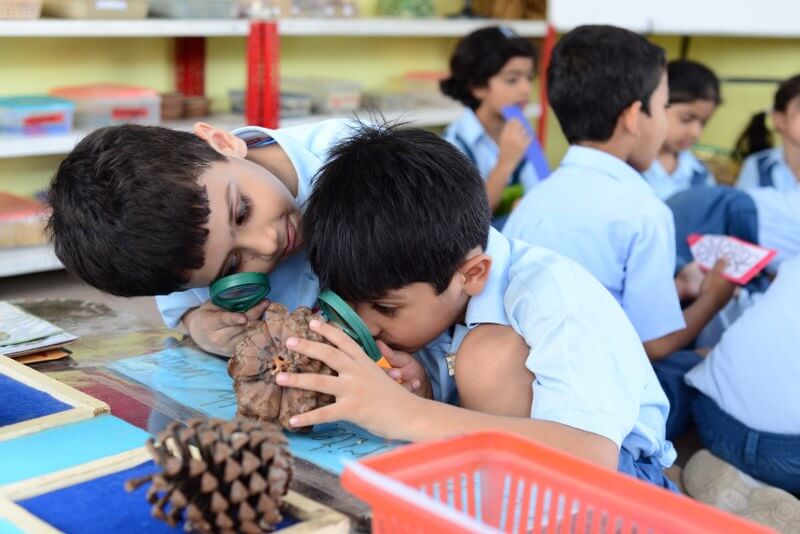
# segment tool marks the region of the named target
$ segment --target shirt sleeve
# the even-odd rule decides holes
[[[757,158],[753,156],[749,156],[744,162],[736,182],[736,187],[741,189],[754,188],[759,187],[759,175],[757,162]]]
[[[625,266],[625,276],[621,302],[623,308],[642,341],[646,342],[685,328],[685,323],[674,281],[674,273],[676,262],[675,228],[671,212],[665,206],[659,215],[652,214],[641,221],[638,232],[634,234],[628,246],[629,252]]]
[[[456,405],[458,401],[454,377],[450,376],[446,358],[452,340],[448,334],[443,334],[414,355],[418,362],[422,365],[426,372],[431,383],[433,396],[434,400]]]
[[[210,298],[208,288],[192,289],[184,291],[171,293],[167,295],[160,295],[156,297],[156,304],[164,322],[169,328],[176,328],[180,322],[181,317],[188,311],[201,305]]]
[[[510,318],[531,348],[525,366],[534,374],[532,418],[551,421],[605,437],[620,447],[636,423],[643,394],[641,364],[649,365],[635,333],[624,321],[624,315],[610,296],[602,294],[603,289],[587,272],[571,279],[568,290],[538,291],[544,284],[537,284],[537,292],[512,282],[507,291],[506,306]],[[625,361],[617,356],[626,353],[643,361]],[[564,284],[553,282],[550,287],[563,288]]]

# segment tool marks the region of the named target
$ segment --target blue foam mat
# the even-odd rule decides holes
[[[5,375],[0,374],[0,396],[2,400],[0,404],[0,429],[5,426],[34,419],[68,410],[73,407],[54,398],[49,394],[17,381]]]
[[[63,532],[100,533],[110,533],[145,532],[151,534],[183,532],[183,523],[172,528],[164,522],[153,518],[150,513],[151,506],[146,500],[147,483],[130,494],[124,490],[124,481],[157,472],[158,468],[151,460],[135,467],[18,502],[18,504],[36,516]],[[293,518],[285,518],[283,522],[277,526],[277,530],[296,524],[297,520]]]
[[[0,485],[7,484],[57,471],[144,446],[150,434],[111,415],[104,415],[95,418],[45,430],[10,440],[0,441],[0,458],[3,466],[0,470]]]

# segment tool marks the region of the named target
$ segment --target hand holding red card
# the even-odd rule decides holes
[[[745,285],[764,269],[776,255],[777,251],[765,248],[730,236],[718,235],[705,235],[693,234],[688,237],[690,248],[695,260],[700,267],[707,271],[711,270],[719,258],[725,258],[728,264],[721,276],[739,285]]]

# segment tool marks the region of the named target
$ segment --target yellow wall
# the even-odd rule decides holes
[[[172,64],[173,39],[45,39],[0,38],[0,95],[43,92],[60,85],[107,81],[145,85],[160,90],[169,90],[174,84]],[[282,40],[281,75],[313,75],[358,79],[368,88],[386,87],[399,75],[408,70],[446,69],[449,55],[455,43],[454,39],[432,38],[329,38],[289,37]],[[784,77],[800,70],[800,40],[693,38],[689,57],[707,63],[721,76]],[[724,105],[709,126],[701,142],[729,148],[751,113],[769,106],[774,88],[768,85],[752,84],[725,84],[723,88]],[[207,93],[214,99],[216,110],[227,108],[227,90],[243,87],[245,75],[245,38],[211,38],[208,44]],[[30,194],[46,186],[59,157],[0,159],[0,188],[23,194]],[[547,154],[554,165],[563,154],[566,145],[555,119],[551,115]],[[671,58],[679,53],[679,38],[656,36],[655,41],[665,47]],[[436,3],[442,13],[455,11],[460,3],[456,0]],[[362,12],[374,14],[375,0],[361,0]]]

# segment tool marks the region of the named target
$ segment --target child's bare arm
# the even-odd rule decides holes
[[[342,331],[331,325],[312,322],[310,327],[337,347],[301,339],[289,339],[286,344],[290,349],[321,361],[337,372],[337,376],[280,373],[275,378],[279,385],[316,391],[334,396],[336,403],[293,417],[289,422],[294,426],[299,427],[341,420],[351,421],[380,436],[391,439],[418,441],[441,439],[473,431],[492,429],[503,430],[525,436],[613,470],[617,467],[619,451],[615,443],[604,437],[554,422],[481,413],[422,398],[412,394],[389,378],[363,351],[359,346]]]
[[[468,409],[490,414],[519,417],[530,417],[532,401],[532,382],[535,376],[524,366],[530,350],[524,339],[508,326],[485,324],[472,329],[461,344],[455,360],[455,378],[461,406]]]

